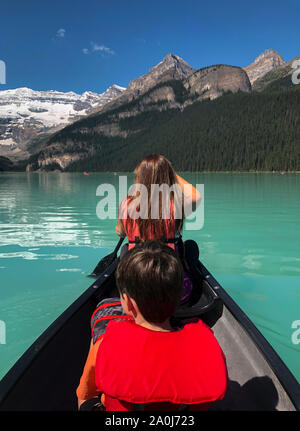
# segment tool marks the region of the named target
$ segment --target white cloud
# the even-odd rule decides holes
[[[57,29],[56,36],[59,38],[64,38],[65,36],[66,30],[62,28],[61,27],[58,31]]]
[[[93,52],[98,52],[102,53],[102,55],[106,54],[110,55],[114,55],[115,53],[113,50],[108,47],[104,46],[106,45],[101,45],[94,42],[90,42],[91,47],[90,49],[86,48],[84,48],[82,49],[82,53],[86,55]]]
[[[93,51],[98,51],[109,54],[113,55],[116,53],[108,47],[105,47],[107,46],[96,44],[98,43],[91,42],[92,50]]]

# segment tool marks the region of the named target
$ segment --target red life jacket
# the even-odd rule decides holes
[[[104,393],[108,402],[106,406],[107,410],[133,410],[129,406],[153,405],[158,403],[167,406],[166,410],[171,410],[170,405],[178,407],[182,405],[201,406],[208,408],[208,403],[224,398],[227,384],[227,369],[224,355],[211,329],[201,321],[187,324],[180,330],[172,332],[158,332],[150,330],[136,324],[132,321],[109,322],[97,356],[95,371],[95,379],[98,390]]]
[[[135,244],[139,242],[140,238],[140,233],[138,223],[133,218],[132,223],[129,223],[128,206],[129,200],[125,198],[121,204],[121,216],[123,223],[124,228],[129,244],[129,250],[135,246]],[[168,219],[165,220],[166,237],[164,240],[171,248],[175,249],[175,244],[176,240],[175,235],[175,222],[176,222],[174,218],[171,213],[170,223],[168,223]],[[148,239],[159,239],[153,237],[150,231]],[[171,202],[172,209],[171,210],[174,214],[174,206]]]

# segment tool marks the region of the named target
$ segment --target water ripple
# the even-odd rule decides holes
[[[27,251],[19,251],[21,252],[16,252],[0,253],[0,259],[2,258],[6,259],[17,258],[21,258],[27,260],[36,260],[40,259],[49,260],[66,260],[71,259],[78,258],[78,256],[66,254],[40,254],[34,253]]]

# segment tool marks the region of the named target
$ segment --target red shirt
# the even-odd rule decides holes
[[[99,348],[96,361],[95,374],[95,380],[98,391],[102,392],[107,396],[133,404],[146,403],[199,404],[215,401],[224,397],[227,384],[227,373],[225,357],[211,329],[199,320],[198,322],[186,324],[182,329],[172,332],[163,332],[153,331],[136,324],[132,321],[110,322],[107,327],[102,343]]]

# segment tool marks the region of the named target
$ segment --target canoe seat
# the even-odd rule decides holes
[[[206,281],[205,276],[202,271],[202,266],[199,260],[199,249],[197,243],[193,240],[187,240],[182,242],[178,250],[180,258],[183,264],[184,269],[193,282],[193,289],[189,298],[186,302],[180,305],[174,316],[175,319],[183,320],[195,318],[201,318],[204,322],[210,326],[213,326],[222,315],[223,305],[222,301],[219,297]]]
[[[174,317],[180,319],[201,318],[204,322],[210,326],[213,326],[222,315],[223,305],[222,301],[220,298],[210,286],[207,282],[203,273],[201,264],[199,260],[199,251],[198,244],[193,240],[185,240],[182,245],[182,251],[179,253],[184,266],[185,271],[187,272],[193,283],[193,289],[187,302],[181,304]]]
[[[174,315],[175,319],[180,319],[201,318],[208,326],[212,327],[222,315],[223,309],[223,303],[221,299],[205,280],[206,279],[201,279],[201,293],[199,297],[191,296],[190,300],[186,303],[181,305]]]

